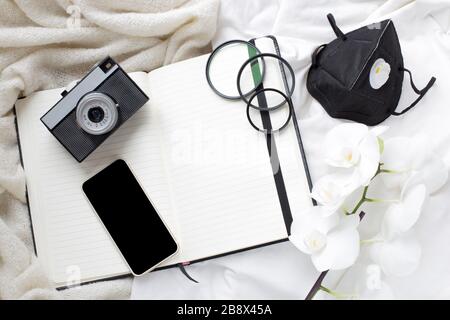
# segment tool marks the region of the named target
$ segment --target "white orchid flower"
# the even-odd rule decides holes
[[[388,208],[383,218],[381,230],[384,238],[392,239],[393,237],[404,233],[410,230],[415,224],[419,218],[427,198],[427,192],[424,184],[417,185],[407,182],[404,187],[401,193],[401,198],[399,202],[391,204]],[[413,177],[408,181],[413,181]]]
[[[328,216],[337,212],[347,198],[358,186],[354,182],[351,175],[340,173],[327,175],[319,179],[314,185],[311,193],[311,197],[324,207],[322,211],[325,216]]]
[[[373,244],[370,249],[370,255],[374,262],[376,262],[382,269],[385,274],[389,276],[406,276],[411,274],[416,270],[419,265],[421,256],[421,247],[419,243],[412,233],[410,231],[409,233],[389,240],[385,239]]]
[[[357,123],[344,123],[330,130],[325,138],[324,145],[325,161],[332,166],[342,168],[347,168],[352,170],[352,178],[357,185],[368,185],[371,179],[375,174],[378,168],[380,157],[380,146],[378,136],[388,128],[386,127],[377,127],[370,129],[365,125]]]
[[[355,215],[343,217],[337,214],[329,215],[323,213],[328,210],[322,206],[315,206],[306,212],[294,218],[291,229],[290,241],[301,251],[310,255],[313,263],[317,270],[321,271],[330,270],[337,270],[344,269],[352,265],[356,260],[359,254],[360,243],[357,228],[359,221],[359,217]]]
[[[367,134],[368,128],[364,124],[350,123],[345,123],[335,127],[329,131],[325,138],[324,146],[325,148],[325,160],[330,166],[347,168],[355,166],[359,160],[359,145],[362,139]]]
[[[448,168],[442,159],[435,154],[430,148],[426,137],[419,136],[414,138],[398,137],[386,140],[384,144],[384,152],[381,160],[384,164],[384,168],[394,172],[392,173],[380,175],[383,182],[388,188],[401,188],[410,177],[414,173],[415,184],[423,183],[426,187],[430,195],[439,190],[448,181]]]

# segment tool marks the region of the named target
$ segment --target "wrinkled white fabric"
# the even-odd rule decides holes
[[[300,119],[300,127],[313,181],[330,172],[325,163],[321,149],[326,132],[343,121],[330,118],[306,90],[306,76],[310,63],[310,55],[316,47],[333,40],[335,36],[326,18],[327,13],[332,12],[341,28],[345,33],[360,26],[392,17],[400,39],[405,66],[412,71],[416,85],[420,88],[426,85],[431,76],[437,76],[436,84],[416,107],[402,117],[391,117],[382,124],[391,127],[382,137],[412,136],[420,132],[425,135],[438,154],[450,166],[450,132],[448,124],[450,117],[449,93],[450,81],[450,2],[442,0],[364,0],[360,1],[256,0],[252,1],[222,0],[219,16],[218,31],[213,42],[213,47],[229,39],[246,39],[271,34],[278,38],[283,56],[291,63],[296,72],[296,88],[294,96],[294,104]],[[290,242],[188,266],[187,269],[201,284],[190,283],[177,269],[156,272],[134,280],[132,298],[188,298],[192,299],[211,298],[304,298],[317,276],[309,257],[294,249]],[[402,278],[390,277],[382,279],[385,286],[389,285],[394,296],[398,298],[450,298],[450,253],[446,248],[450,231],[450,182],[431,197],[430,205],[424,211],[416,227],[419,240],[422,246],[422,260],[414,275]],[[330,287],[339,283],[338,290],[352,292],[356,286],[355,282],[364,289],[365,281],[351,267],[344,276],[329,274],[326,282]],[[400,110],[416,97],[409,85],[409,80],[405,74],[403,91],[399,105]],[[369,234],[378,227],[367,214],[360,226],[363,234]],[[363,293],[362,297],[382,296]]]
[[[141,0],[113,1],[67,0],[2,0],[0,4],[0,299],[24,298],[29,299],[60,298],[129,298],[131,279],[103,282],[58,292],[50,288],[47,278],[34,256],[30,224],[25,197],[25,176],[20,164],[14,120],[13,106],[19,95],[28,95],[34,91],[66,86],[72,81],[83,76],[93,64],[108,55],[116,59],[126,71],[149,71],[159,66],[198,55],[209,50],[209,43],[215,31],[218,6],[218,0],[200,0],[149,1]]]

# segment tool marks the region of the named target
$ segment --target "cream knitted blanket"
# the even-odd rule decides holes
[[[123,0],[119,1],[97,0],[0,0],[0,299],[95,298],[128,298],[130,293],[131,279],[101,282],[61,291],[52,289],[34,254],[30,224],[25,195],[25,177],[20,161],[14,122],[13,105],[19,96],[28,95],[34,91],[64,86],[83,75],[96,62],[108,54],[118,61],[126,71],[151,70],[162,65],[194,56],[205,52],[215,31],[219,0]]]

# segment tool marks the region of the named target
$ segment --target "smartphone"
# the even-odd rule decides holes
[[[82,188],[88,200],[127,264],[133,275],[138,276],[150,271],[177,252],[178,246],[170,231],[124,160],[117,160],[82,184]]]

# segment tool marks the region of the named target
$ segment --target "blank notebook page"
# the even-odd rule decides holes
[[[165,166],[168,173],[171,196],[174,204],[174,214],[178,222],[182,253],[182,258],[187,261],[203,258],[273,241],[286,238],[287,234],[276,189],[264,134],[255,131],[249,124],[246,117],[245,104],[241,101],[231,102],[216,95],[209,87],[206,81],[204,72],[208,56],[206,55],[161,68],[151,72],[148,77],[150,108],[158,110],[157,114]],[[222,81],[230,81],[225,76]]]

